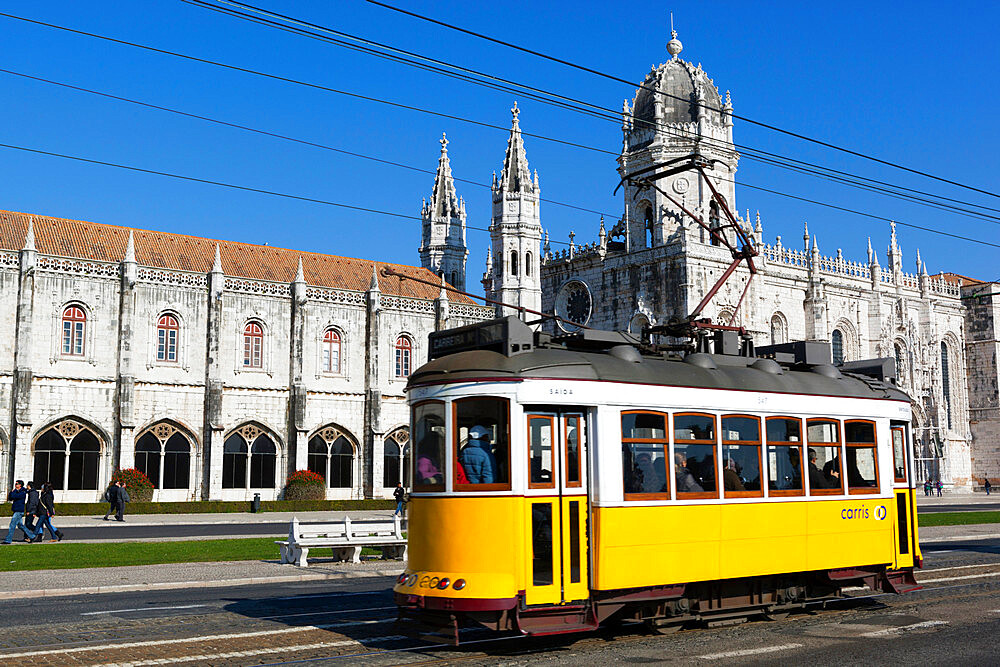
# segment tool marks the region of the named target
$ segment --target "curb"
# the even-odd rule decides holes
[[[941,543],[960,541],[971,541],[995,539],[1000,539],[1000,533],[994,533],[990,534],[966,535],[941,537],[933,538],[920,538],[920,544]]]
[[[152,583],[52,589],[9,591],[0,591],[0,600],[29,598],[34,597],[56,597],[80,595],[192,588],[211,588],[311,581],[368,578],[384,576],[398,576],[404,569],[399,567],[383,572],[348,572],[333,574],[310,574],[201,581],[158,582]]]

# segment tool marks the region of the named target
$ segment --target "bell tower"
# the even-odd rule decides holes
[[[466,214],[465,201],[457,197],[447,149],[448,141],[444,133],[441,139],[441,151],[430,202],[425,199],[421,210],[422,228],[422,240],[419,250],[422,267],[429,269],[460,290],[465,290],[466,264],[468,253],[466,242]]]
[[[532,175],[529,169],[519,123],[519,110],[515,101],[512,111],[513,120],[500,179],[494,173],[492,189],[491,250],[484,282],[485,289],[490,298],[515,306],[540,310],[541,300],[539,261],[541,230],[539,207],[540,190],[537,171]],[[517,314],[516,310],[497,306],[498,316]]]

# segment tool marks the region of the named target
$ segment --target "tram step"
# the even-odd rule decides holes
[[[553,606],[551,607],[535,607],[522,611],[518,615],[518,627],[524,634],[533,635],[550,635],[592,630],[597,629],[597,623],[592,620],[592,616],[588,608],[584,606]]]

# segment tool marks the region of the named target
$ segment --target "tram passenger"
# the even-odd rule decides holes
[[[817,463],[818,457],[817,453],[813,448],[809,448],[808,452],[809,462],[809,467],[808,471],[810,487],[812,489],[823,489],[838,488],[839,484],[831,479],[830,476],[826,475],[818,468]],[[830,475],[839,478],[839,473],[835,468]]]
[[[430,431],[420,443],[417,448],[418,455],[416,463],[417,477],[417,484],[426,485],[439,484],[443,483],[443,477],[435,457],[435,452],[443,451],[443,439],[441,434]]]
[[[687,458],[682,452],[675,452],[675,473],[677,488],[677,492],[704,492],[703,488],[697,481],[687,466]]]
[[[477,425],[468,431],[468,442],[459,455],[459,462],[463,465],[466,476],[470,484],[478,484],[493,483],[495,479],[496,467],[496,461],[490,447],[490,432],[485,426]]]
[[[742,491],[746,490],[745,486],[740,477],[738,466],[735,460],[729,457],[725,461],[725,467],[723,473],[724,491]]]
[[[798,446],[794,447],[788,447],[788,457],[791,468],[791,475],[787,478],[787,483],[785,487],[788,490],[803,490],[802,482],[801,459]]]
[[[641,452],[636,459],[636,468],[635,473],[638,483],[639,491],[649,493],[664,492],[667,490],[665,481],[658,468],[654,463],[651,456],[648,452]],[[659,468],[663,468],[661,459]]]

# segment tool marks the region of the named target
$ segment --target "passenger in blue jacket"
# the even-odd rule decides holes
[[[490,447],[490,431],[483,426],[478,425],[470,429],[468,435],[468,442],[459,455],[459,461],[463,467],[470,484],[477,484],[494,483],[497,472],[496,461]]]
[[[8,494],[7,499],[12,502],[12,515],[7,535],[2,544],[11,544],[16,530],[20,528],[26,537],[24,539],[25,542],[30,542],[36,537],[35,533],[24,525],[23,520],[27,492],[24,488],[24,484],[22,480],[17,480],[13,488]]]

